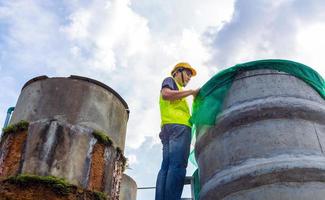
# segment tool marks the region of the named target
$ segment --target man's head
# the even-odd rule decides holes
[[[190,81],[191,77],[196,75],[196,71],[190,64],[183,62],[176,64],[172,71],[171,70],[171,75],[176,79],[178,83],[185,87],[189,81]]]

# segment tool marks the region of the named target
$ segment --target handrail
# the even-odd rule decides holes
[[[6,128],[8,125],[11,115],[12,112],[14,111],[15,107],[9,107],[7,111],[7,113],[5,121],[3,128]]]
[[[191,196],[193,197],[189,198],[181,198],[181,200],[194,200],[194,186],[193,177],[191,176],[186,176],[184,181],[184,185],[191,185]],[[156,189],[156,187],[139,187],[136,189],[141,190],[152,189]]]

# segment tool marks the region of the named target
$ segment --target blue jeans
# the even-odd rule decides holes
[[[175,124],[167,124],[162,127],[159,136],[163,145],[163,159],[160,171],[159,171],[156,184],[156,191],[155,200],[180,200],[184,184],[185,174],[186,176],[186,170],[190,148],[191,136],[191,128],[187,126],[183,125]]]

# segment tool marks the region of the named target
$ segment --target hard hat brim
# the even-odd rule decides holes
[[[187,63],[179,63],[176,65],[175,66],[171,72],[171,75],[173,75],[173,74],[178,68],[182,68],[190,70],[192,74],[192,76],[196,76],[197,72],[196,71],[192,66]]]

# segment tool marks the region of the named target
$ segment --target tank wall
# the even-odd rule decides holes
[[[289,182],[299,183],[304,191],[304,184],[309,187],[311,182],[324,181],[325,159],[324,155],[325,125],[325,103],[318,93],[304,82],[292,76],[272,70],[255,70],[242,73],[237,76],[225,99],[222,113],[217,117],[215,127],[206,130],[197,140],[195,149],[200,171],[201,191],[200,198],[204,200],[209,199],[263,199],[268,192],[275,192],[278,190],[266,185],[284,185]],[[294,199],[296,189],[288,185],[283,196],[291,197],[283,199]],[[262,185],[266,190],[264,194],[260,189]],[[317,185],[325,189],[323,184]],[[316,195],[321,196],[321,192],[315,188],[320,193]],[[298,174],[296,169],[300,170]]]
[[[120,194],[119,200],[136,200],[137,192],[137,185],[135,181],[129,176],[125,174],[123,174],[121,185]]]
[[[226,97],[223,106],[223,110],[247,101],[251,101],[257,99],[261,99],[274,96],[280,97],[281,96],[294,97],[296,98],[309,100],[321,103],[325,102],[324,101],[317,92],[306,83],[302,80],[295,77],[287,73],[264,69],[265,70],[257,70],[247,71],[238,75],[235,79],[236,79],[232,85],[230,91]]]
[[[119,147],[123,150],[125,145],[126,126],[128,118],[128,113],[124,105],[122,104],[120,99],[106,89],[93,83],[82,80],[67,78],[48,78],[32,82],[23,89],[19,98],[11,119],[10,124],[15,124],[21,120],[25,120],[31,122],[43,119],[57,119],[61,121],[76,125],[81,125],[105,132],[113,140],[115,145]]]
[[[273,184],[265,186],[262,186],[252,190],[248,190],[236,193],[232,195],[227,196],[224,200],[250,200],[254,199],[273,200],[277,199],[278,200],[292,199],[299,200],[313,199],[314,200],[323,200],[324,198],[325,192],[324,188],[325,184],[321,182],[312,182],[308,183],[289,183]],[[290,190],[290,193],[287,191]]]

